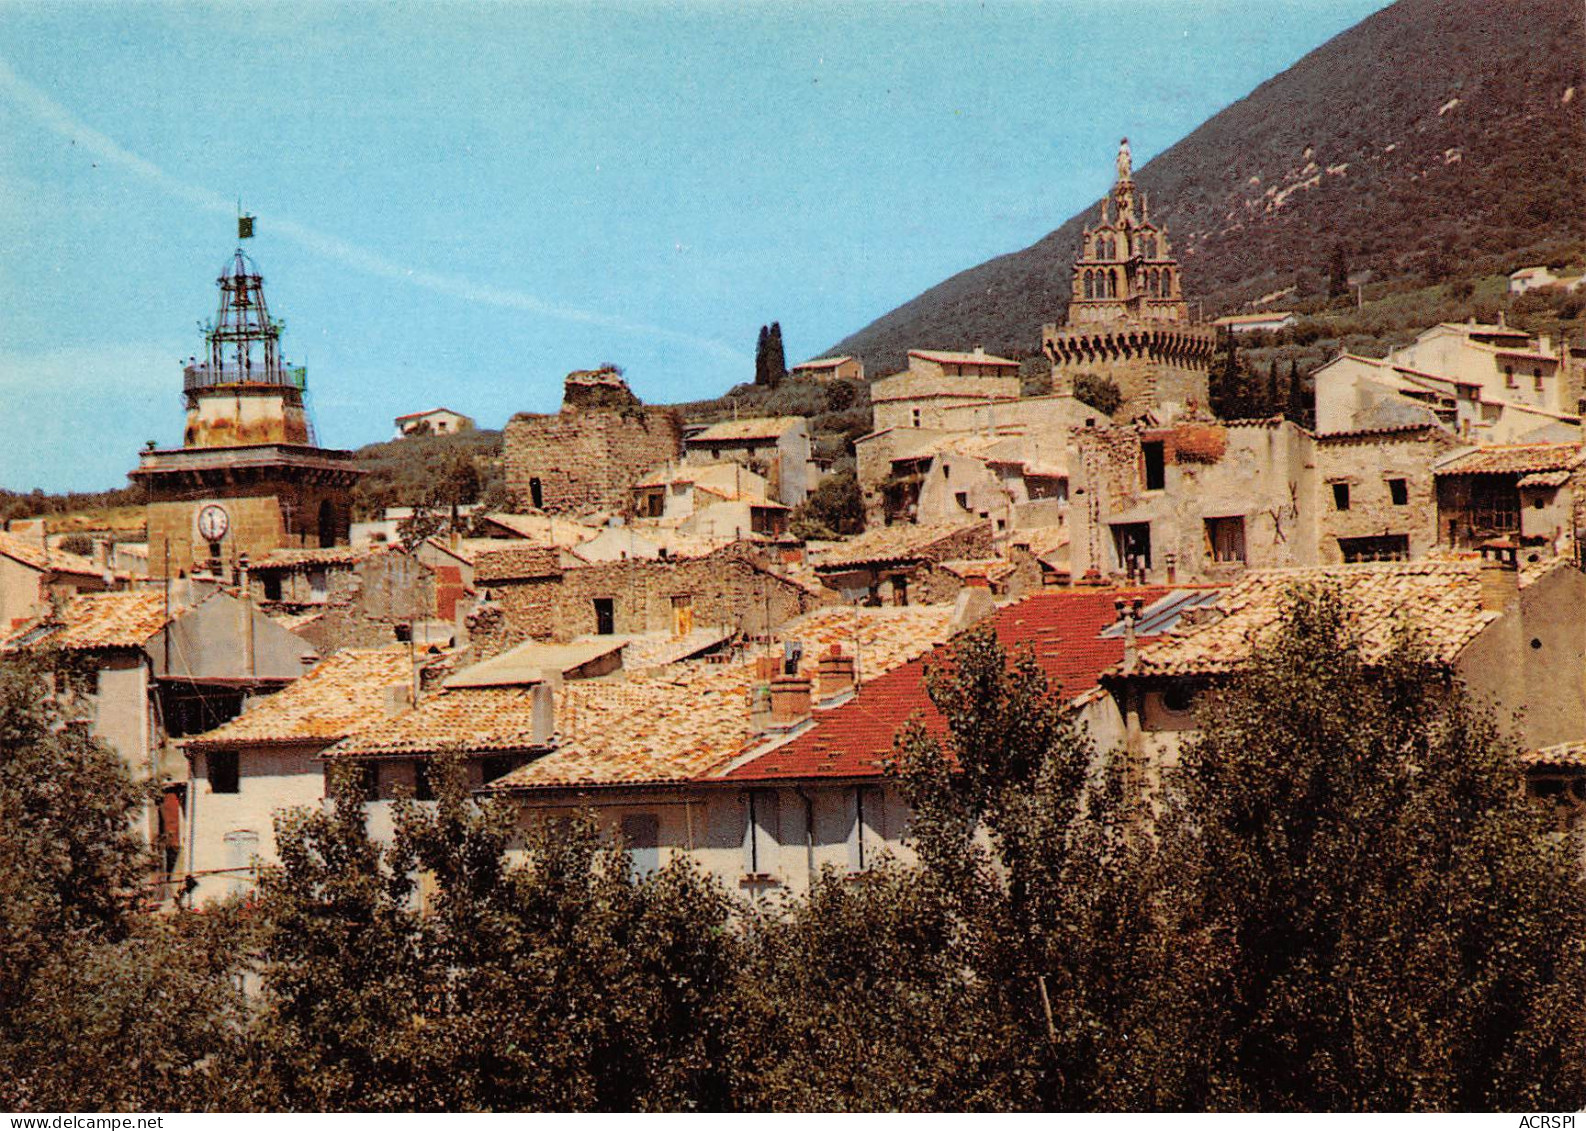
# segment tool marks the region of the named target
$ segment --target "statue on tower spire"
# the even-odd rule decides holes
[[[1119,182],[1132,180],[1132,156],[1128,140],[1125,136],[1121,140],[1117,158],[1117,174]]]

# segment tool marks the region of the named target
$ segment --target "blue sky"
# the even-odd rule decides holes
[[[1072,3],[90,4],[6,0],[0,10],[0,382],[12,439],[0,447],[0,487],[91,490],[121,485],[143,441],[180,442],[180,359],[203,350],[197,322],[214,315],[216,274],[234,246],[236,201],[259,218],[251,246],[290,360],[305,364],[321,441],[350,448],[388,436],[393,415],[443,403],[496,428],[514,411],[554,411],[566,371],[614,361],[648,402],[712,397],[751,377],[759,325],[779,319],[791,362],[808,357],[952,273],[1035,241],[1107,190],[1118,137],[1129,135],[1137,166],[1384,2],[1380,0],[1088,0]]]

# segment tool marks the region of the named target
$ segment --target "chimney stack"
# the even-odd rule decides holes
[[[392,682],[386,685],[383,705],[385,717],[390,718],[395,717],[405,712],[412,705],[412,687],[409,681]]]
[[[1483,546],[1479,577],[1480,583],[1481,604],[1483,611],[1501,613],[1517,602],[1519,593],[1517,547],[1506,541]]]
[[[809,717],[811,712],[811,681],[806,677],[794,675],[779,675],[770,683],[770,726],[774,729],[791,728]]]
[[[818,686],[819,698],[823,703],[853,691],[855,684],[855,669],[854,658],[843,654],[841,646],[833,643],[826,655],[818,660]]]
[[[1115,608],[1123,629],[1124,646],[1123,669],[1126,674],[1134,671],[1138,661],[1138,650],[1136,628],[1144,603],[1142,598],[1137,597],[1132,599],[1116,598]]]
[[[951,634],[963,631],[996,612],[996,607],[988,579],[983,572],[976,571],[966,575],[964,587],[958,591],[949,630]]]
[[[535,745],[542,746],[549,745],[555,733],[556,728],[555,705],[553,689],[548,682],[542,681],[533,685],[530,695],[531,701],[531,742]]]

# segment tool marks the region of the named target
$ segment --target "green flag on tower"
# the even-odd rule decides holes
[[[239,239],[247,239],[254,237],[254,222],[255,218],[251,215],[246,215],[238,217],[238,233]]]

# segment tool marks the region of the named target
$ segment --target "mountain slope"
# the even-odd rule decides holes
[[[1152,218],[1165,221],[1183,264],[1186,296],[1203,302],[1207,318],[1295,285],[1285,304],[1314,295],[1324,286],[1333,245],[1342,245],[1351,271],[1370,270],[1372,278],[1429,280],[1511,268],[1523,262],[1579,257],[1586,240],[1586,8],[1580,0],[1401,0],[1336,37],[1212,118],[1136,173],[1151,202]],[[876,376],[900,367],[906,348],[982,345],[999,352],[1034,353],[1041,325],[1060,318],[1067,304],[1070,268],[1083,226],[1097,215],[1095,204],[1034,245],[964,271],[878,319],[824,352],[858,354]]]

